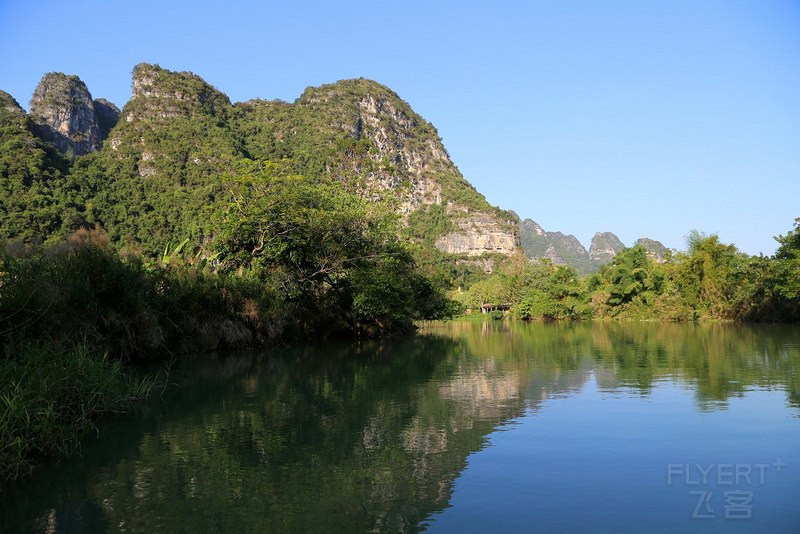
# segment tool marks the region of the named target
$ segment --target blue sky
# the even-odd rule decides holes
[[[586,247],[596,231],[614,231],[627,246],[640,237],[656,238],[671,248],[684,249],[683,238],[692,228],[711,233],[751,254],[775,252],[774,236],[789,231],[800,212],[800,3],[796,0],[611,1],[379,2],[231,2],[182,1],[0,0],[0,88],[12,94],[25,108],[43,73],[54,71],[80,75],[95,98],[104,97],[121,106],[130,98],[131,68],[139,62],[157,63],[171,70],[191,70],[238,102],[257,97],[293,101],[308,87],[352,77],[367,77],[389,86],[437,128],[451,156],[464,175],[493,204],[533,219],[548,230],[575,234]]]

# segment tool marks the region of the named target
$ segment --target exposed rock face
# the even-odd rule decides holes
[[[343,136],[369,140],[376,150],[372,157],[373,161],[385,163],[386,170],[372,174],[369,178],[371,188],[391,191],[400,198],[400,214],[407,215],[429,204],[444,204],[458,230],[438,237],[434,246],[445,252],[475,256],[488,252],[510,254],[518,249],[518,232],[509,214],[491,207],[486,201],[463,177],[451,160],[435,128],[412,110],[410,106],[390,89],[371,80],[354,79],[307,89],[295,103],[295,116],[303,119],[298,126],[309,129],[332,140]]]
[[[526,231],[534,235],[541,236],[546,236],[546,232],[534,221],[530,219],[526,219],[520,223],[521,227],[526,229]]]
[[[443,252],[457,254],[465,254],[471,256],[475,256],[487,253],[512,254],[519,248],[516,233],[509,226],[514,224],[510,221],[501,221],[488,215],[474,215],[453,220],[459,230],[447,234],[438,238],[435,243],[436,247]]]
[[[173,72],[154,65],[142,63],[134,66],[131,99],[119,114],[122,119],[110,134],[109,145],[121,159],[134,160],[140,177],[145,178],[155,175],[167,176],[177,181],[186,182],[187,167],[207,176],[220,173],[218,160],[224,157],[244,157],[235,134],[231,130],[228,123],[233,107],[228,97],[191,72]]]
[[[62,152],[82,155],[99,149],[102,144],[101,130],[91,95],[83,82],[76,76],[68,76],[62,73],[48,73],[43,77],[30,102],[31,117],[37,125],[37,131],[42,138],[50,142]]]
[[[373,156],[374,161],[387,161],[391,166],[391,171],[374,177],[376,182],[371,185],[387,189],[398,189],[403,182],[411,187],[402,196],[401,212],[405,214],[417,209],[424,204],[439,203],[443,200],[441,183],[433,176],[438,172],[446,173],[470,188],[451,161],[434,127],[417,114],[393,91],[371,80],[353,79],[307,89],[294,105],[301,109],[300,114],[324,119],[324,123],[314,119],[306,126],[320,130],[332,138],[346,136],[358,139],[368,139],[378,150]]]
[[[634,246],[640,246],[644,247],[650,257],[657,263],[664,263],[670,251],[661,242],[647,238],[639,238],[634,244]]]
[[[560,245],[558,255],[546,255],[558,265],[570,265],[576,261],[580,262],[589,259],[588,254],[583,246],[573,234],[565,235],[560,232],[547,232],[546,234],[550,243],[548,250],[555,250],[553,243]]]
[[[597,232],[593,238],[590,246],[589,253],[589,258],[603,264],[608,263],[620,252],[626,248],[617,236],[610,232]]]

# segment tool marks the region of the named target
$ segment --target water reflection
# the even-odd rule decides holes
[[[295,348],[273,352],[204,357],[182,363],[171,381],[181,384],[135,414],[106,421],[102,436],[84,448],[84,458],[43,469],[33,480],[2,497],[4,523],[0,530],[52,532],[123,530],[128,532],[291,531],[404,532],[418,530],[423,519],[449,506],[454,479],[464,470],[469,455],[485,447],[492,430],[529,412],[544,409],[549,398],[578,394],[591,379],[600,390],[648,396],[663,382],[679,383],[695,392],[697,410],[717,410],[753,389],[784,390],[796,416],[800,401],[799,388],[800,351],[797,328],[615,323],[555,323],[466,322],[429,325],[413,339],[345,345]]]
[[[597,322],[525,323],[505,322],[429,324],[427,332],[466,341],[475,356],[490,356],[503,366],[533,376],[548,387],[558,387],[555,383],[562,371],[581,371],[585,379],[592,369],[601,388],[635,390],[646,396],[660,382],[667,380],[680,382],[695,390],[698,407],[704,409],[724,408],[731,397],[739,397],[753,388],[786,391],[788,403],[800,409],[800,329],[794,326],[776,325],[683,324]],[[529,395],[536,397],[536,385]]]

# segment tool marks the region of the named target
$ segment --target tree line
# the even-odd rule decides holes
[[[655,262],[641,245],[626,249],[596,273],[581,277],[573,267],[553,264],[545,259],[530,263],[520,256],[501,261],[498,270],[483,279],[451,291],[450,296],[460,302],[464,310],[510,307],[514,316],[521,319],[622,319],[676,321],[710,320],[735,321],[796,322],[800,317],[800,219],[796,219],[792,231],[775,238],[780,245],[772,257],[746,255],[733,245],[720,243],[718,236],[692,231],[686,238],[687,250],[668,255],[664,262]]]

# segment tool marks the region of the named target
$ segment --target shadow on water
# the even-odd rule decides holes
[[[102,421],[102,435],[84,445],[82,457],[41,469],[31,480],[0,498],[4,532],[131,531],[135,532],[416,531],[427,516],[448,507],[454,479],[464,470],[468,456],[484,447],[491,432],[533,410],[543,409],[545,399],[577,393],[592,376],[603,391],[629,391],[646,397],[663,381],[679,382],[694,390],[698,410],[717,410],[753,388],[785,390],[795,412],[800,406],[800,349],[797,328],[772,326],[678,325],[619,323],[517,323],[505,322],[451,322],[426,326],[419,336],[408,339],[298,347],[273,351],[199,356],[177,364],[170,379],[178,385],[130,414]]]

